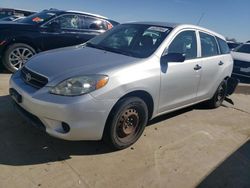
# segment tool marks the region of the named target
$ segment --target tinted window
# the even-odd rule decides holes
[[[217,37],[216,38],[217,40],[219,45],[221,54],[226,54],[230,53],[230,50],[228,44],[227,45],[226,41],[223,40]]]
[[[49,24],[53,23],[54,22],[58,23],[59,24],[61,29],[80,29],[82,26],[82,21],[78,15],[63,15],[65,16],[60,16],[57,18],[48,23]]]
[[[211,35],[200,32],[201,46],[202,53],[202,57],[207,57],[216,55],[220,54],[218,52],[218,48],[215,38],[212,36]]]
[[[85,17],[84,20],[85,18],[85,22],[84,29],[100,30],[107,30],[108,28],[108,23],[106,21],[95,18],[89,17]]]
[[[229,49],[233,49],[239,46],[241,44],[235,43],[227,43],[229,48]]]
[[[143,58],[149,57],[159,46],[169,33],[171,29],[163,26],[158,26],[138,24],[123,24],[117,26],[101,35],[97,36],[89,41],[86,45],[93,48],[97,48],[108,51],[134,57]]]
[[[56,15],[54,12],[46,11],[41,11],[43,12],[36,13],[29,16],[21,20],[20,22],[23,23],[36,24],[43,23],[50,20],[50,19]]]
[[[250,44],[243,44],[243,45],[236,49],[235,51],[237,52],[246,53],[250,53]]]
[[[185,31],[177,35],[175,39],[173,40],[168,49],[168,53],[178,53],[185,54],[186,58],[186,59],[190,59],[198,57],[197,56],[197,43],[195,31]]]

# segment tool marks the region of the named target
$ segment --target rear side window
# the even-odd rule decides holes
[[[84,29],[99,30],[106,30],[110,29],[107,27],[109,27],[108,22],[105,21],[97,18],[89,17],[86,16],[84,19],[85,21]]]
[[[168,51],[170,53],[178,53],[185,54],[186,58],[186,59],[190,59],[197,58],[197,42],[196,35],[195,31],[183,31],[175,37],[175,38],[169,46]]]
[[[223,40],[217,37],[216,38],[217,40],[219,45],[221,54],[226,54],[230,53],[230,50],[228,44],[227,45],[226,41]]]
[[[218,49],[217,43],[216,42],[215,37],[205,33],[200,32],[201,47],[202,53],[202,57],[207,57],[214,56],[219,54]]]

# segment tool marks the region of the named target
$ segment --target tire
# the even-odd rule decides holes
[[[21,68],[26,62],[26,61],[34,55],[36,54],[36,51],[30,46],[26,44],[22,43],[17,43],[9,46],[5,52],[3,58],[3,64],[7,70],[8,69],[10,72],[14,72]]]
[[[148,121],[148,110],[147,106],[143,100],[137,97],[129,97],[121,100],[116,104],[114,108],[111,112],[108,119],[105,127],[104,136],[104,141],[108,143],[113,149],[120,150],[128,147],[135,143],[139,139],[143,132]]]
[[[220,107],[224,100],[226,96],[227,88],[227,83],[225,80],[222,82],[221,83],[217,89],[213,97],[211,98],[213,99],[211,99],[205,103],[209,108],[216,108]]]

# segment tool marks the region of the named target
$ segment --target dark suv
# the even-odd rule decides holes
[[[51,9],[37,13],[25,18],[18,22],[0,22],[0,57],[5,67],[12,72],[17,70],[22,67],[25,62],[35,54],[44,51],[57,48],[75,45],[83,43],[118,24],[118,23],[101,16],[82,12],[72,11],[66,11]]]

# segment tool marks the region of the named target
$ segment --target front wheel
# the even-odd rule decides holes
[[[123,149],[128,147],[137,141],[140,137],[144,130],[148,120],[148,110],[147,106],[143,100],[139,98],[135,97],[128,97],[130,98],[125,98],[118,102],[110,114],[105,128],[104,138],[113,148],[118,149]]]
[[[222,103],[226,97],[227,89],[227,82],[224,80],[219,86],[216,91],[213,97],[213,98],[206,102],[207,106],[210,108],[219,108],[217,107],[221,106]]]
[[[3,60],[3,63],[4,65],[9,71],[14,72],[23,67],[23,66],[27,61],[29,59],[36,53],[34,49],[30,46],[26,44],[21,43],[17,43],[9,46],[5,52]]]

